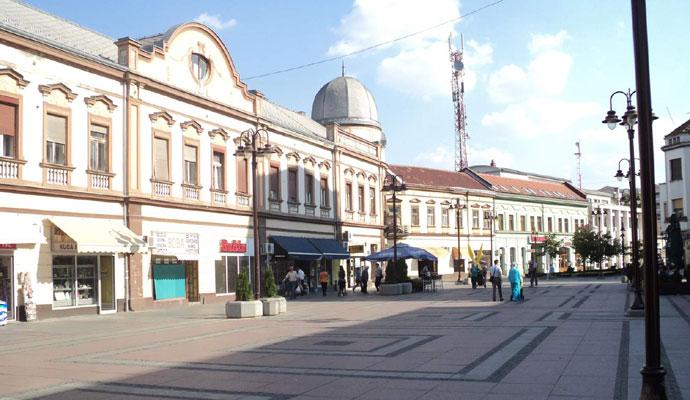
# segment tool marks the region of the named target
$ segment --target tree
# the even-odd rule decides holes
[[[588,224],[577,228],[573,236],[572,242],[576,253],[580,255],[586,268],[586,262],[594,262],[597,257],[596,251],[597,253],[598,242],[595,233]]]
[[[253,299],[253,292],[249,282],[247,274],[245,271],[241,271],[238,277],[236,285],[236,301],[248,301]]]
[[[277,296],[277,290],[273,271],[270,268],[265,271],[263,279],[264,290],[263,295],[268,298]]]
[[[558,255],[563,244],[563,240],[559,240],[554,233],[550,233],[545,236],[544,242],[540,243],[536,250],[535,254],[540,257],[544,255],[548,255],[552,259]]]

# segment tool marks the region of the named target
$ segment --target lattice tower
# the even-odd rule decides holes
[[[466,119],[466,110],[464,102],[464,68],[463,57],[464,47],[462,35],[461,36],[461,44],[460,49],[453,49],[451,45],[451,38],[449,35],[449,50],[451,66],[451,74],[452,96],[454,108],[455,128],[455,170],[460,171],[468,166],[467,148],[468,136],[466,129],[467,124]]]

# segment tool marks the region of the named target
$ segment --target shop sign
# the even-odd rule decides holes
[[[351,245],[353,246],[349,246],[348,251],[351,254],[360,254],[364,253],[364,246],[362,245]]]
[[[55,226],[53,227],[52,244],[52,250],[57,252],[62,251],[77,251],[77,244],[67,235],[59,228]]]
[[[529,240],[528,243],[542,243],[545,241],[546,237],[544,236],[539,236],[532,234],[529,236]]]
[[[233,240],[229,242],[223,238],[220,242],[219,248],[220,253],[240,253],[244,254],[247,250],[247,244],[243,243],[239,240]]]
[[[175,256],[180,255],[198,255],[199,251],[199,237],[198,233],[157,232],[152,232],[153,241],[152,252],[153,254],[162,255],[171,255]]]
[[[16,249],[17,244],[0,244],[0,249]]]

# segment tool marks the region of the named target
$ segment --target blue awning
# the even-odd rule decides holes
[[[283,255],[294,260],[303,260],[308,261],[319,260],[322,256],[321,252],[317,249],[314,246],[307,238],[299,237],[277,236],[271,236],[270,238],[278,248],[275,252],[278,255]]]
[[[323,258],[328,260],[339,259],[348,259],[350,256],[346,249],[343,248],[340,242],[334,239],[327,239],[309,238],[308,240],[323,254]]]

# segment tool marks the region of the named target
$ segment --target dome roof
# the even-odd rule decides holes
[[[352,77],[343,76],[332,80],[323,86],[316,95],[312,107],[312,119],[324,125],[333,122],[343,125],[365,125],[380,128],[378,120],[378,110],[373,96],[367,88],[358,80]]]

